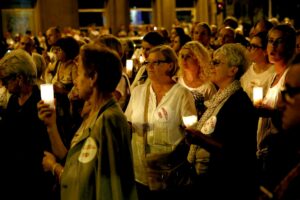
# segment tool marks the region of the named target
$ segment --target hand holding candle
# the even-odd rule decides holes
[[[49,104],[51,108],[55,108],[54,101],[54,93],[53,84],[41,84],[40,86],[41,94],[41,98],[45,103]]]
[[[191,127],[196,124],[198,120],[196,115],[192,115],[190,116],[186,116],[182,117],[184,125],[187,127]]]
[[[260,105],[262,103],[263,97],[263,88],[261,87],[253,87],[253,101],[254,105]]]

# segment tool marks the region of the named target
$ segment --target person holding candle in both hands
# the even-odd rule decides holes
[[[90,109],[72,140],[70,150],[66,149],[61,141],[57,129],[55,117],[55,111],[42,101],[38,103],[39,115],[40,119],[46,124],[49,136],[51,140],[52,148],[57,157],[61,159],[66,156],[66,161],[64,166],[56,162],[55,156],[45,151],[43,162],[44,170],[51,171],[60,179],[61,199],[123,199],[137,199],[132,162],[130,139],[130,129],[126,119],[120,107],[114,98],[113,93],[121,77],[122,71],[122,65],[119,56],[113,51],[105,47],[94,44],[88,44],[81,47],[79,58],[78,75],[75,81],[75,85],[78,89],[79,97],[90,104]]]
[[[192,144],[188,156],[188,161],[194,164],[198,176],[196,184],[192,195],[196,195],[201,199],[255,199],[255,195],[257,191],[256,176],[256,137],[257,119],[254,106],[248,96],[241,87],[239,79],[248,67],[248,62],[246,54],[246,50],[241,44],[225,44],[214,52],[210,68],[211,72],[211,81],[218,86],[218,91],[211,99],[206,102],[207,109],[202,115],[195,128],[186,128],[186,140]]]

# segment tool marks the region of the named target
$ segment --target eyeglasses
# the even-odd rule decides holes
[[[149,62],[151,61],[146,61],[142,64],[144,65],[147,66],[151,66],[149,65],[153,66],[151,65],[157,66],[161,64],[162,63],[170,63],[170,61],[162,60],[158,60],[157,61]]]
[[[300,94],[300,87],[290,87],[289,85],[285,85],[285,89],[284,87],[281,91],[281,94],[283,102],[290,102],[294,96],[297,96],[295,95]]]
[[[256,49],[254,50],[258,49],[262,49],[262,47],[258,45],[254,44],[249,43],[251,44],[248,45],[248,49],[253,50],[251,49]]]
[[[284,38],[276,38],[278,39],[273,40],[275,39],[268,39],[268,44],[273,44],[271,45],[277,46],[283,43],[284,43]]]
[[[15,74],[11,74],[3,78],[1,78],[1,80],[3,85],[7,85],[10,80],[12,80],[16,79],[17,75]]]
[[[221,64],[226,64],[224,63],[219,60],[214,59],[214,61],[213,59],[210,63],[211,66],[217,67]]]

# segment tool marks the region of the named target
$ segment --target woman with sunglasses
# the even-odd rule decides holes
[[[214,52],[211,68],[211,81],[218,86],[218,91],[211,99],[206,102],[207,108],[195,127],[186,129],[187,135],[186,134],[187,141],[191,144],[188,156],[188,161],[194,165],[198,176],[192,195],[197,195],[199,199],[229,199],[233,200],[244,199],[255,199],[256,181],[256,129],[257,119],[254,106],[248,96],[241,87],[239,79],[248,67],[248,61],[245,48],[240,44],[225,44]]]

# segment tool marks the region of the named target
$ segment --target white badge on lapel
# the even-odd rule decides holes
[[[92,137],[88,137],[83,146],[81,150],[81,152],[78,159],[80,161],[78,162],[86,163],[90,162],[96,155],[97,151],[97,146],[95,141]]]
[[[201,131],[202,133],[207,135],[212,133],[212,131],[213,133],[217,122],[217,117],[215,116],[211,116],[204,124],[202,128],[201,127]]]

